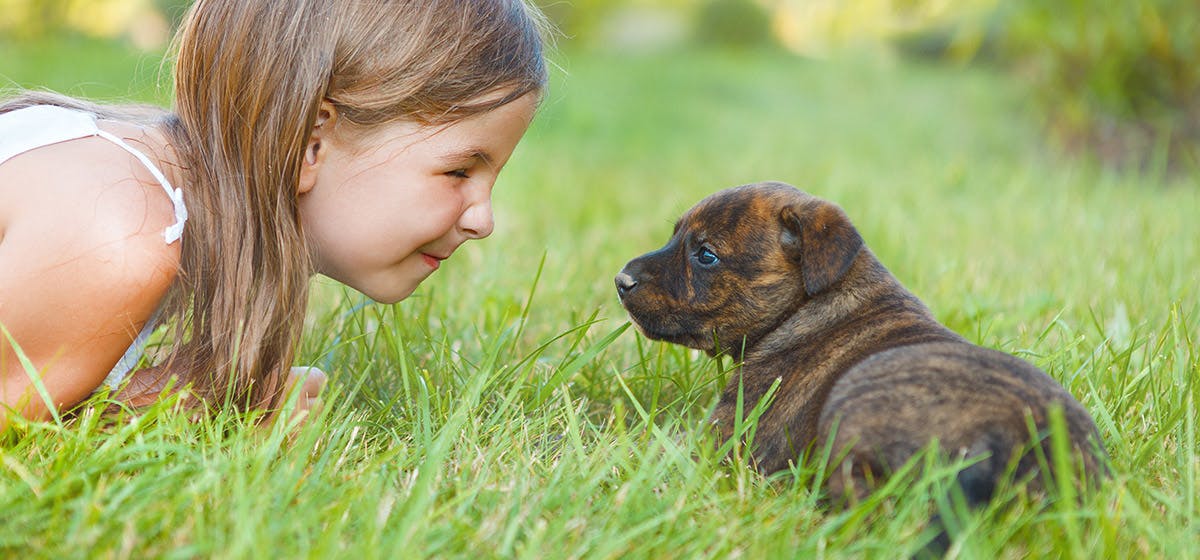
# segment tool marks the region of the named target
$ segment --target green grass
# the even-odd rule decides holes
[[[1021,355],[1058,379],[1094,414],[1112,459],[1115,477],[1080,503],[1015,499],[970,516],[951,554],[966,558],[1192,558],[1200,554],[1200,447],[1196,425],[1200,367],[1199,226],[1200,193],[1193,178],[1165,180],[1106,172],[1086,162],[1062,161],[1045,144],[1018,83],[987,72],[851,60],[823,63],[767,55],[691,53],[635,58],[563,53],[545,106],[495,189],[497,231],[490,239],[466,246],[408,301],[377,306],[328,281],[317,281],[302,359],[334,373],[327,409],[288,440],[283,429],[253,430],[245,418],[227,415],[197,422],[166,404],[108,426],[92,412],[65,423],[24,424],[0,449],[0,557],[281,557],[892,558],[916,551],[947,471],[891,486],[874,500],[842,513],[827,513],[818,505],[821,464],[806,464],[785,476],[765,479],[741,465],[717,462],[701,427],[728,368],[697,353],[646,341],[626,325],[611,280],[626,260],[663,244],[678,213],[720,187],[766,179],[785,180],[843,205],[877,255],[952,328],[980,344]],[[67,64],[14,66],[3,56],[0,73],[23,85],[100,80]],[[113,83],[155,64],[135,57]],[[143,90],[116,97],[157,100],[161,94]]]

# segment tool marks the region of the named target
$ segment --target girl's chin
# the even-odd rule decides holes
[[[381,270],[377,274],[363,275],[353,278],[348,275],[341,277],[325,274],[335,280],[363,294],[375,302],[389,304],[401,301],[413,294],[417,287],[433,273],[436,269],[427,266],[422,256],[418,254],[405,259],[401,265],[388,270]]]
[[[415,291],[416,286],[401,290],[388,290],[372,291],[358,290],[369,298],[378,303],[385,304],[392,304],[403,300],[410,296]]]

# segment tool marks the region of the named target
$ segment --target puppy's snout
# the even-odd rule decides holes
[[[615,282],[619,297],[624,297],[634,289],[638,284],[637,280],[631,275],[623,271],[615,276]]]

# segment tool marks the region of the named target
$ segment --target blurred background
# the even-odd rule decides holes
[[[1088,0],[536,0],[560,31],[559,46],[563,51],[658,52],[692,48],[777,49],[797,57],[822,60],[852,52],[878,58],[902,57],[936,64],[989,66],[1027,85],[1031,103],[1056,145],[1071,153],[1087,153],[1115,166],[1157,166],[1175,170],[1195,168],[1200,140],[1200,7],[1195,0],[1118,0],[1101,4]],[[162,53],[189,0],[0,0],[0,84],[63,86],[94,97],[143,96],[161,77],[153,60]],[[69,83],[55,83],[53,57],[63,44],[79,46],[64,63],[93,68],[95,83],[80,85],[80,76],[63,76]],[[136,60],[128,86],[108,76]]]

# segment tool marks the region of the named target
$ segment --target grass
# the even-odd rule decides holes
[[[718,557],[892,558],[916,552],[949,470],[897,482],[874,499],[844,513],[829,513],[818,506],[821,465],[815,461],[772,479],[716,460],[701,426],[730,367],[693,352],[646,341],[626,326],[611,280],[626,260],[663,244],[678,213],[723,186],[768,179],[784,180],[843,205],[880,259],[951,327],[976,342],[1028,358],[1060,381],[1094,414],[1112,459],[1114,477],[1080,502],[1010,499],[967,518],[950,555],[965,558],[1066,557],[1070,558],[1195,557],[1200,553],[1198,399],[1200,302],[1197,290],[1200,192],[1193,177],[1168,180],[1108,172],[1087,162],[1061,160],[1046,146],[1019,83],[986,71],[860,60],[814,62],[772,55],[690,52],[634,57],[565,53],[542,111],[495,189],[497,232],[484,242],[467,245],[408,301],[378,306],[328,281],[318,279],[301,360],[333,371],[332,389],[321,415],[289,436],[284,426],[262,431],[235,414],[195,422],[168,402],[111,424],[90,411],[62,423],[27,423],[7,436],[0,452],[0,555],[30,557],[567,557],[605,558]],[[70,62],[13,66],[9,46],[0,73],[23,85],[96,81]],[[159,92],[107,86],[120,98],[162,100]],[[156,63],[128,57],[114,84]],[[73,60],[70,45],[52,60]]]

